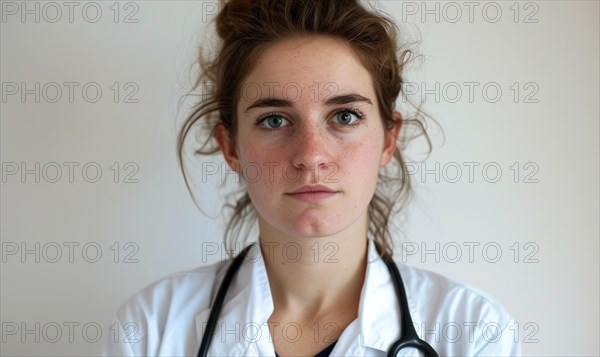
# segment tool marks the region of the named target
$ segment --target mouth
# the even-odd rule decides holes
[[[290,192],[286,193],[286,195],[292,198],[302,201],[310,202],[314,202],[324,200],[334,196],[340,192],[323,185],[306,185]]]

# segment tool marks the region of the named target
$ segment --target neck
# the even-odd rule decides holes
[[[367,223],[366,215],[364,220],[335,235],[316,237],[296,237],[284,234],[272,228],[259,219],[260,241],[275,309],[307,318],[313,318],[342,311],[346,312],[354,310],[358,314],[358,305],[366,271],[367,253]]]

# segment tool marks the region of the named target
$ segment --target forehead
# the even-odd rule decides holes
[[[258,58],[253,68],[242,84],[243,88],[257,85],[263,88],[272,88],[273,94],[281,94],[282,89],[291,87],[307,89],[317,90],[316,85],[322,88],[336,89],[341,92],[358,92],[366,96],[374,96],[371,77],[356,56],[351,46],[343,40],[328,36],[305,36],[281,40],[267,47]],[[261,97],[268,97],[267,93],[262,93]]]

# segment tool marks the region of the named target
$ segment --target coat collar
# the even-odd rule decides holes
[[[209,349],[210,355],[227,356],[267,355],[274,356],[274,350],[267,323],[269,318],[273,311],[274,306],[263,257],[258,245],[254,243],[229,287],[219,318],[217,326]],[[197,346],[199,347],[211,309],[206,309],[196,316]],[[215,295],[231,262],[229,260],[216,277],[214,291]]]
[[[263,355],[274,356],[274,349],[267,322],[273,311],[274,306],[263,257],[258,245],[254,244],[233,280],[228,292],[210,348],[210,354],[235,356],[248,355]],[[367,348],[387,352],[388,348],[400,337],[400,311],[399,304],[388,269],[377,252],[373,241],[368,239],[368,261],[365,278],[360,298],[358,317],[344,330],[331,354],[360,355]],[[199,347],[210,312],[210,308],[200,312],[196,317],[197,347]],[[227,262],[216,277],[214,290],[215,294],[230,263]],[[409,295],[408,302],[413,321],[422,321]]]

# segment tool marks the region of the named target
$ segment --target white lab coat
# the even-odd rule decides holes
[[[147,287],[133,297],[117,311],[116,318],[120,325],[119,336],[110,336],[104,343],[103,355],[134,356],[196,356],[210,311],[211,303],[230,262],[224,261],[215,264],[171,275]],[[514,321],[498,303],[479,291],[431,272],[397,263],[405,286],[412,319],[419,336],[426,341],[442,356],[517,356],[521,353]],[[273,309],[273,302],[263,259],[259,249],[254,249],[256,254],[244,260],[227,293],[216,331],[209,349],[209,356],[274,356],[274,349],[267,323]],[[330,356],[385,356],[389,348],[400,336],[400,310],[389,272],[377,252],[373,242],[369,239],[367,271],[360,298],[358,317],[345,328]],[[315,334],[315,330],[303,331],[292,324],[284,327],[288,341],[293,342],[298,333]]]

